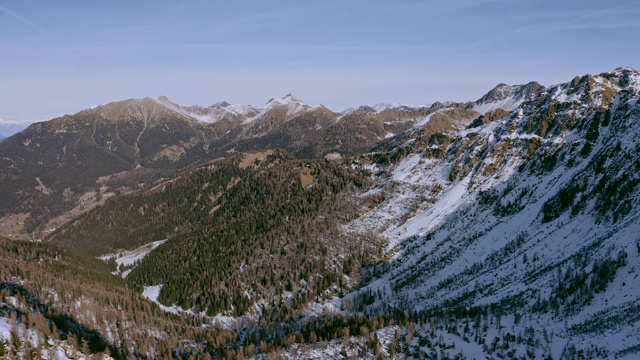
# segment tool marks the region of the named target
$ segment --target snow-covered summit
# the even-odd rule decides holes
[[[592,75],[577,76],[570,82],[553,86],[549,88],[548,92],[552,94],[553,100],[562,103],[573,103],[576,108],[583,111],[592,108],[596,108],[609,106],[612,102],[616,93],[622,90],[637,94],[640,92],[640,73],[637,69],[626,67],[624,68],[618,68],[611,72]]]
[[[281,98],[271,98],[265,105],[262,109],[269,108],[276,106],[280,106],[283,105],[287,106],[296,105],[306,105],[304,102],[294,95],[290,93]]]
[[[225,101],[218,102],[208,107],[198,106],[199,105],[187,106],[183,106],[171,101],[165,96],[160,96],[154,99],[156,102],[165,107],[184,116],[194,119],[201,122],[210,123],[214,123],[226,118],[240,119],[243,120],[247,117],[255,115],[258,111],[257,109],[249,105],[235,104],[231,104]]]
[[[299,113],[310,108],[310,106],[301,100],[293,94],[288,94],[281,98],[273,98],[268,101],[261,109],[263,111],[267,111],[272,109],[276,107],[284,106],[289,108],[288,115],[294,115]]]
[[[261,118],[267,113],[275,109],[286,109],[285,121],[294,117],[294,116],[313,108],[301,100],[294,95],[290,93],[281,98],[271,98],[264,106],[260,107],[259,112],[253,116],[246,119],[243,123],[250,123]]]
[[[492,110],[500,108],[509,111],[514,110],[526,100],[532,97],[542,86],[536,82],[531,82],[524,85],[508,85],[501,83],[478,100],[477,100],[473,106],[473,110],[477,111],[482,114],[484,114]]]

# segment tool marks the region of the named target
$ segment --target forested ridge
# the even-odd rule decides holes
[[[319,160],[296,160],[285,152],[278,151],[242,165],[240,157],[206,165],[132,195],[120,197],[88,213],[52,235],[50,240],[64,246],[69,246],[93,255],[103,254],[120,248],[131,248],[160,239],[170,239],[146,257],[142,264],[128,275],[127,282],[132,288],[163,284],[159,300],[166,305],[175,305],[212,315],[223,312],[241,316],[254,304],[261,302],[260,311],[275,311],[278,318],[287,314],[287,307],[276,306],[285,299],[291,309],[298,309],[309,302],[345,293],[357,285],[360,269],[380,256],[381,242],[373,235],[345,235],[339,225],[356,217],[361,201],[356,195],[368,187],[371,175],[358,165]]]
[[[48,241],[95,256],[123,249],[130,249],[156,240],[165,239],[178,234],[184,233],[201,226],[211,218],[210,210],[215,207],[216,200],[220,195],[234,181],[243,177],[249,170],[238,167],[237,161],[228,161],[210,165],[187,171],[184,175],[174,179],[164,181],[135,193],[107,201],[103,206],[88,212],[62,227],[46,239]]]

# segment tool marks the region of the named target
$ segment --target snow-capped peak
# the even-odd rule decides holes
[[[636,75],[640,74],[640,70],[637,69],[633,67],[627,66],[623,66],[625,67],[619,67],[614,70],[614,73],[619,74],[621,74],[625,72],[635,73]]]
[[[372,106],[372,108],[377,112],[379,112],[388,109],[394,109],[400,107],[404,106],[403,105],[398,103],[379,103]]]
[[[281,98],[271,98],[264,106],[260,108],[258,113],[253,116],[246,119],[243,123],[249,123],[262,117],[264,114],[273,109],[283,107],[287,108],[286,118],[289,119],[299,114],[304,111],[309,110],[311,107],[292,94],[288,94]]]
[[[612,72],[604,73],[597,75],[591,75],[577,76],[570,82],[553,86],[547,90],[552,94],[552,100],[559,102],[575,103],[580,109],[597,108],[607,106],[613,102],[615,94],[622,89],[632,90],[636,94],[640,93],[640,72],[634,68],[628,67],[618,68]]]
[[[165,96],[160,96],[154,99],[157,103],[165,107],[170,110],[182,115],[196,120],[201,122],[214,123],[228,116],[239,118],[245,118],[254,115],[259,111],[252,106],[239,104],[233,105],[225,101],[218,102],[209,107],[195,106],[183,106],[173,102]]]
[[[210,106],[213,107],[227,107],[231,105],[231,104],[226,101],[222,100],[217,102]]]
[[[531,82],[524,85],[514,85],[512,86],[501,83],[478,100],[475,103],[473,110],[477,111],[484,114],[492,110],[500,108],[508,111],[512,111],[522,104],[527,99],[534,95],[542,86],[536,82]]]
[[[295,106],[309,106],[292,94],[288,94],[281,98],[273,98],[268,101],[261,109],[265,110],[270,109],[277,106],[290,106],[288,107]]]

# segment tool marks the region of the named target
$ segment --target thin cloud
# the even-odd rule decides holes
[[[637,28],[640,24],[633,21],[619,21],[612,23],[608,17],[618,14],[624,11],[628,14],[633,10],[637,10],[634,5],[623,5],[609,8],[591,11],[576,18],[570,18],[576,15],[574,12],[554,12],[551,17],[548,13],[533,14],[527,18],[540,20],[535,23],[520,27],[510,31],[488,38],[473,43],[472,45],[478,47],[490,43],[524,34],[535,34],[558,33],[569,30],[573,30],[590,29],[594,30],[601,29],[626,29]]]
[[[3,12],[33,29],[43,34],[54,38],[64,43],[72,45],[69,41],[41,27],[31,21],[9,9],[1,5],[0,6],[0,11]]]

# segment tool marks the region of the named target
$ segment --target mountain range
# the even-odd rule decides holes
[[[77,113],[34,124],[0,144],[0,218],[24,224],[2,234],[24,238],[33,236],[34,232],[50,231],[68,220],[68,214],[76,215],[100,202],[104,195],[122,194],[137,189],[139,185],[151,183],[194,164],[228,156],[236,152],[259,151],[280,147],[299,158],[316,158],[328,155],[352,156],[370,150],[380,142],[408,130],[426,116],[443,108],[450,109],[437,115],[439,127],[447,127],[452,117],[440,119],[450,113],[459,118],[476,118],[480,112],[497,105],[514,106],[529,91],[539,85],[533,84],[510,87],[502,84],[476,102],[445,105],[437,102],[429,107],[412,108],[405,106],[378,106],[379,110],[364,106],[344,114],[334,112],[321,105],[312,107],[290,94],[282,98],[270,99],[262,108],[219,102],[210,106],[181,106],[165,97],[134,99],[100,105]],[[512,104],[501,103],[513,98]]]
[[[476,101],[436,103],[421,107],[393,104],[362,106],[339,113],[322,106],[309,106],[291,94],[257,107],[220,102],[210,106],[182,106],[165,97],[136,99],[106,104],[37,124],[0,142],[0,221],[4,236],[35,241],[2,240],[0,251],[27,256],[0,260],[4,293],[0,306],[3,348],[21,355],[29,345],[24,328],[40,339],[54,338],[49,347],[79,355],[102,352],[113,358],[140,357],[265,357],[516,358],[636,358],[640,352],[640,237],[640,160],[640,72],[632,67],[599,74],[579,76],[568,82],[546,87],[535,82],[512,86],[500,84]],[[24,320],[25,309],[62,331]],[[101,306],[123,308],[122,323],[114,312],[99,318]],[[65,291],[93,282],[98,291]],[[54,268],[58,277],[46,276]]]

